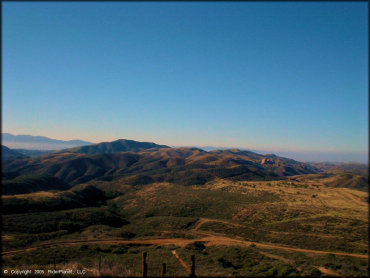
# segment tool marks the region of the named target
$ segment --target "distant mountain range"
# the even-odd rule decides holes
[[[247,150],[258,153],[263,154],[267,154],[272,152],[279,156],[287,157],[296,160],[306,162],[312,162],[316,163],[329,161],[334,163],[337,162],[343,163],[352,162],[357,162],[367,164],[368,162],[368,153],[364,152],[336,152],[314,151],[282,151],[280,150],[268,151],[260,149],[254,149],[238,148],[242,150]],[[228,147],[201,146],[187,146],[190,147],[196,147],[206,151],[218,150],[222,150],[229,149]],[[180,146],[172,146],[175,147],[182,147]]]
[[[2,144],[10,148],[16,149],[39,150],[57,150],[75,147],[89,145],[94,144],[88,141],[78,140],[71,140],[67,141],[54,139],[42,136],[20,135],[15,135],[8,133],[2,133]]]
[[[94,180],[106,181],[119,180],[128,184],[142,184],[165,181],[183,184],[203,184],[208,181],[217,178],[226,178],[234,180],[257,180],[274,179],[292,175],[316,173],[321,171],[312,165],[273,155],[261,155],[253,152],[236,149],[224,150],[217,150],[209,152],[196,148],[173,148],[163,145],[158,145],[154,143],[142,142],[121,139],[113,142],[107,142],[81,147],[67,149],[33,158],[23,158],[6,161],[3,165],[3,172],[15,172],[21,175],[53,176],[71,184],[85,183]]]
[[[139,142],[132,140],[120,139],[112,142],[104,142],[96,144],[85,146],[72,148],[64,150],[58,151],[58,153],[69,153],[92,154],[99,154],[110,153],[125,152],[130,151],[137,152],[153,148],[170,148],[170,147],[149,142]]]
[[[3,146],[2,151],[2,175],[8,180],[24,177],[54,177],[73,186],[84,183],[92,182],[111,181],[132,186],[158,182],[166,182],[185,185],[201,185],[215,179],[227,179],[236,181],[251,180],[265,180],[284,179],[290,176],[313,174],[319,174],[324,172],[338,173],[351,173],[326,181],[335,184],[330,180],[336,180],[355,188],[366,188],[368,180],[367,175],[367,165],[355,163],[305,163],[272,154],[260,154],[250,151],[236,149],[214,150],[208,152],[198,148],[173,148],[148,142],[139,142],[131,140],[120,139],[112,142],[106,142],[61,150],[35,157],[29,157]]]
[[[77,148],[70,152],[92,153],[90,148],[77,149],[78,146],[79,147],[91,145],[95,143],[81,140],[72,140],[66,141],[53,139],[43,136],[19,135],[13,135],[9,133],[2,133],[2,144],[27,156],[34,157],[55,151],[62,150],[69,148]],[[340,152],[336,153],[332,152],[324,152],[282,151],[275,150],[274,153],[279,156],[286,157],[296,160],[306,162],[325,162],[329,161],[336,162],[359,162],[367,164],[368,162],[368,153]],[[170,146],[175,148],[192,147],[198,148],[207,151],[231,149],[228,147],[200,146]],[[102,147],[95,153],[109,152],[107,153],[116,152],[114,145],[111,150],[106,150],[105,143],[99,143]],[[262,154],[267,154],[273,152],[263,150],[240,148],[242,150],[246,150]],[[119,151],[127,151],[132,147],[128,146],[126,150],[119,147]],[[131,149],[134,151],[139,151],[136,149]],[[136,142],[131,140],[125,140],[129,141]]]

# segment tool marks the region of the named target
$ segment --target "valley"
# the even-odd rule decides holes
[[[367,276],[369,269],[368,179],[364,165],[323,165],[304,163],[272,155],[262,155],[247,151],[227,150],[208,152],[194,148],[175,148],[132,141],[119,140],[112,145],[89,145],[87,149],[80,147],[33,157],[13,157],[3,162],[2,199],[3,213],[2,254],[3,268],[12,269],[19,267],[53,269],[85,269],[90,276],[141,276],[141,252],[148,252],[148,276],[159,276],[161,263],[166,263],[168,276],[184,276],[189,275],[170,252],[175,250],[186,263],[190,263],[190,255],[196,255],[196,276]]]

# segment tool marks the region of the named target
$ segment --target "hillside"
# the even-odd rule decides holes
[[[58,188],[56,188],[51,192],[42,191],[25,194],[19,194],[13,195],[7,194],[2,196],[2,202],[3,214],[8,214],[32,212],[55,211],[76,208],[98,206],[106,202],[106,193],[93,186],[82,186],[70,190],[60,191],[54,191]]]
[[[339,188],[341,187],[346,188],[350,188],[365,191],[367,191],[369,187],[368,175],[357,174],[356,168],[351,171],[349,170],[334,170],[319,174],[315,174],[305,175],[295,177],[295,176],[291,178],[292,180],[320,185],[323,185],[334,188]]]
[[[343,187],[357,189],[367,190],[369,181],[368,182],[368,177],[363,176],[354,174],[349,172],[343,172],[345,173],[340,173],[336,174],[332,177],[328,177],[328,178],[322,180],[322,182],[326,185],[330,187]]]
[[[41,191],[58,190],[68,190],[71,186],[65,182],[55,177],[49,176],[34,177],[34,176],[29,177],[25,176],[21,176],[11,180],[2,180],[2,194],[5,195],[23,194]]]
[[[21,149],[12,149],[14,150],[29,157],[35,157],[43,155],[54,152],[54,150],[37,150]]]
[[[2,145],[1,148],[1,157],[2,161],[15,159],[18,158],[26,158],[27,156],[21,153],[11,149],[7,147]]]
[[[342,163],[334,162],[327,162],[323,163],[312,163],[314,166],[324,171],[331,171],[340,170],[355,172],[359,174],[366,175],[368,175],[368,171],[369,169],[367,164],[351,162]]]
[[[281,178],[293,175],[316,173],[320,170],[310,165],[293,160],[272,155],[262,155],[248,151],[241,151],[237,149],[207,152],[196,148],[171,148],[152,143],[138,142],[127,140],[120,140],[109,143],[104,143],[78,148],[70,149],[33,158],[25,159],[18,159],[4,164],[3,172],[17,172],[21,174],[32,174],[54,176],[72,184],[77,184],[94,180],[103,180],[107,181],[120,180],[124,183],[133,185],[164,181],[178,183],[186,185],[203,184],[215,178],[225,178],[233,180],[264,180]],[[82,152],[106,152],[100,153],[86,154]],[[124,152],[127,148],[138,151]],[[147,149],[140,151],[141,148]]]

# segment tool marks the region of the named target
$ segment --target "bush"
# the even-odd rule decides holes
[[[201,250],[201,251],[205,249],[206,247],[202,242],[198,241],[195,242],[191,244],[188,244],[185,248],[189,250]]]
[[[319,277],[323,274],[316,268],[312,268],[309,273],[309,276],[314,277]]]

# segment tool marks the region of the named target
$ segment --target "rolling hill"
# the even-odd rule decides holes
[[[349,188],[366,190],[368,186],[368,178],[364,176],[359,175],[348,172],[344,172],[342,173],[338,173],[330,177],[321,180],[326,185],[330,187],[344,187]]]
[[[368,175],[363,175],[355,173],[358,171],[342,170],[336,170],[334,171],[330,171],[318,174],[313,174],[297,176],[292,177],[292,180],[308,183],[324,185],[333,188],[350,188],[358,190],[367,191],[369,184]]]
[[[15,159],[18,158],[26,158],[27,156],[21,153],[11,149],[7,147],[2,145],[1,148],[1,157],[2,161]]]
[[[293,160],[272,155],[262,155],[248,151],[242,151],[237,149],[213,151],[209,152],[196,148],[171,148],[153,143],[139,142],[128,140],[119,140],[109,143],[103,143],[77,148],[69,149],[33,158],[16,159],[3,164],[3,172],[17,172],[23,175],[25,174],[54,176],[74,185],[94,180],[110,181],[117,180],[133,185],[164,181],[178,183],[186,185],[203,184],[215,178],[224,178],[234,180],[258,180],[275,179],[293,175],[316,173],[320,170],[310,165]]]
[[[312,165],[324,171],[338,171],[336,170],[343,171],[350,171],[361,175],[365,175],[368,176],[369,170],[368,166],[367,164],[351,162],[341,163],[328,162],[324,163],[312,163]]]

